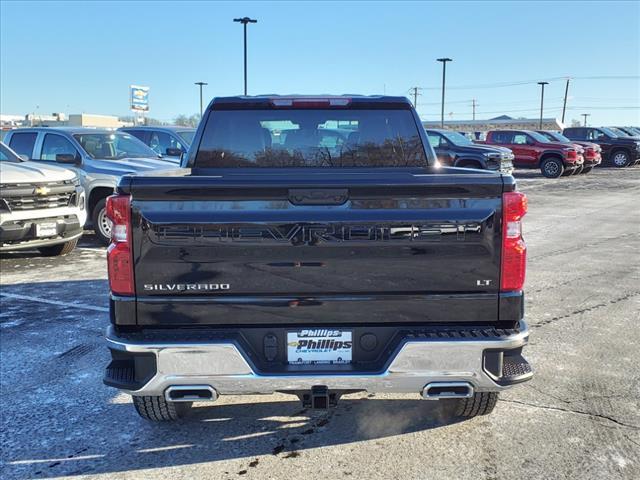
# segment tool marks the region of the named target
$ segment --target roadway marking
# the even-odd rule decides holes
[[[0,292],[0,296],[3,297],[15,299],[48,304],[65,307],[72,307],[77,309],[81,309],[94,311],[101,312],[109,312],[109,309],[105,307],[100,307],[88,305],[77,303],[56,301],[42,298],[4,292]]]

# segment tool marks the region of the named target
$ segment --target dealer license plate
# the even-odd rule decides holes
[[[322,328],[315,329],[311,328],[287,333],[287,352],[289,364],[347,364],[352,362],[352,332],[341,330]]]
[[[40,224],[36,224],[36,228],[35,232],[37,237],[48,237],[57,235],[57,223],[42,223]]]

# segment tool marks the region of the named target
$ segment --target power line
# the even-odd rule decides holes
[[[521,81],[500,82],[483,84],[469,85],[447,86],[448,89],[455,89],[459,90],[470,89],[500,88],[514,86],[519,86],[537,84],[539,80],[519,80]],[[572,79],[576,80],[623,80],[640,79],[640,75],[611,75],[609,76],[571,76]],[[542,80],[547,82],[562,80],[566,80],[566,76],[562,77],[553,77]],[[421,87],[421,89],[428,90],[438,90],[438,87]]]

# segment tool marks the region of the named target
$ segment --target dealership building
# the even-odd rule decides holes
[[[531,130],[540,130],[540,118],[514,118],[504,115],[498,117],[486,120],[444,120],[444,128],[455,131],[474,134],[476,138],[480,138],[481,134],[489,130],[500,129]],[[555,118],[542,118],[542,130],[548,130],[561,131],[566,127],[561,121]],[[424,128],[441,128],[441,121],[422,121]]]

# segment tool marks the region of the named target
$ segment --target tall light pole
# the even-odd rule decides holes
[[[588,126],[587,125],[587,117],[591,115],[589,114],[582,114],[580,115],[584,117],[584,127]]]
[[[444,128],[444,114],[445,92],[446,70],[446,63],[453,60],[449,58],[438,58],[437,61],[442,62],[443,66],[442,77],[442,89],[441,112],[441,128]]]
[[[200,117],[202,120],[203,110],[203,86],[208,85],[208,83],[204,82],[195,82],[194,84],[199,86],[200,100]]]
[[[243,25],[244,31],[244,95],[247,96],[247,23],[257,23],[257,19],[252,19],[248,17],[244,17],[242,18],[236,18],[232,21],[244,24]]]
[[[541,102],[540,113],[539,128],[542,129],[543,121],[543,113],[544,95],[544,91],[545,85],[549,85],[549,82],[537,82],[538,85],[541,85]]]

